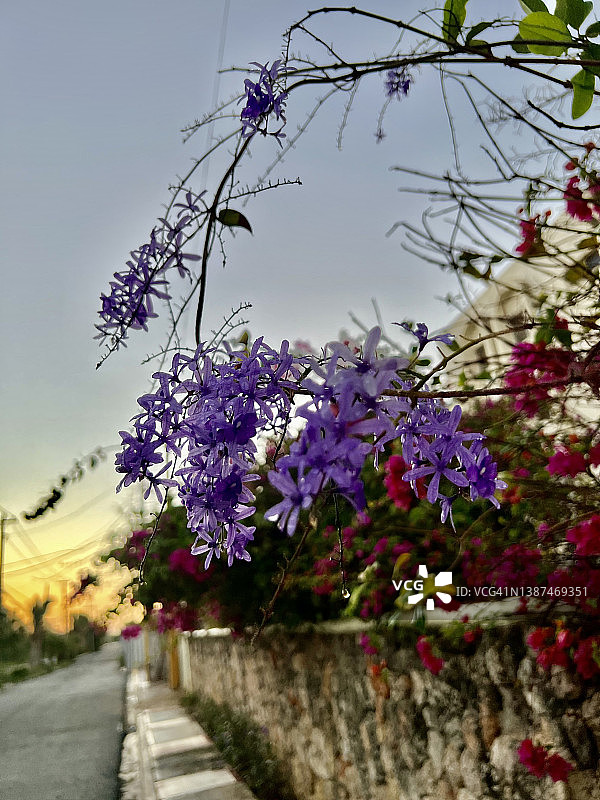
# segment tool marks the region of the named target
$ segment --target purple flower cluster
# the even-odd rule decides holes
[[[191,553],[204,555],[207,569],[213,557],[226,553],[229,566],[236,559],[251,560],[245,546],[252,540],[255,527],[243,523],[256,510],[250,505],[254,496],[246,484],[258,478],[250,473],[255,464],[256,445],[254,439],[260,432],[279,433],[289,412],[291,390],[297,385],[301,362],[288,352],[288,343],[284,342],[278,352],[268,347],[259,338],[250,351],[230,352],[226,363],[216,363],[213,352],[205,352],[201,344],[193,358],[176,354],[170,372],[155,374],[158,390],[137,400],[143,411],[134,420],[134,435],[122,431],[124,450],[117,457],[117,470],[126,474],[118,488],[145,478],[149,483],[146,497],[153,488],[160,500],[163,490],[173,486],[179,486],[179,495],[187,510],[189,527],[197,536]],[[162,447],[182,460],[182,464],[175,474],[179,481],[163,476],[170,464],[163,465]]]
[[[409,398],[412,383],[398,375],[410,362],[399,357],[377,357],[380,328],[371,330],[360,352],[338,342],[330,344],[324,361],[312,357],[294,358],[286,341],[277,353],[258,339],[249,351],[228,351],[227,360],[218,362],[215,351],[201,345],[193,356],[174,355],[170,371],[154,373],[159,388],[137,400],[142,410],[133,420],[134,433],[122,432],[123,450],[116,457],[117,471],[125,474],[118,488],[143,479],[148,480],[147,498],[153,489],[160,501],[164,491],[176,486],[187,511],[189,527],[197,535],[191,553],[205,556],[205,567],[226,552],[229,566],[236,559],[251,560],[246,548],[256,529],[245,522],[255,511],[249,483],[259,478],[254,470],[258,434],[283,434],[291,411],[291,398],[299,389],[313,398],[296,413],[306,421],[301,434],[267,477],[283,498],[264,515],[292,536],[302,510],[310,507],[322,491],[334,492],[346,498],[360,512],[366,504],[361,472],[367,457],[374,456],[375,462],[387,443],[400,439],[404,461],[410,466],[404,477],[416,489],[416,481],[428,478],[427,500],[441,503],[442,519],[450,515],[454,498],[440,493],[441,482],[469,491],[471,499],[487,498],[497,505],[493,492],[507,484],[497,478],[497,469],[479,434],[460,432],[461,407],[449,409],[433,398]],[[169,453],[181,462],[167,477]],[[309,367],[313,377],[305,377]]]
[[[260,71],[258,81],[254,82],[249,79],[245,79],[245,105],[241,112],[242,130],[242,136],[247,137],[259,132],[265,135],[269,134],[275,136],[278,140],[286,136],[282,132],[286,119],[283,112],[287,95],[286,91],[281,91],[277,84],[278,80],[286,74],[286,69],[281,67],[282,61],[277,59],[269,69],[268,64],[262,65],[256,62],[252,62]],[[271,114],[275,114],[275,119],[282,123],[277,131],[268,131],[268,121]]]
[[[386,93],[389,98],[396,97],[399,99],[407,95],[413,80],[412,76],[407,72],[405,67],[392,69],[388,71],[386,76],[385,87]]]
[[[397,371],[409,363],[404,359],[396,358],[377,359],[376,349],[381,333],[377,327],[369,333],[360,358],[342,343],[329,344],[331,354],[324,365],[313,362],[313,370],[318,380],[305,379],[302,385],[314,398],[296,413],[306,419],[306,424],[298,440],[291,445],[289,454],[278,460],[277,470],[269,473],[269,481],[283,496],[283,500],[267,511],[266,519],[278,521],[278,526],[290,535],[294,533],[301,509],[309,507],[320,492],[331,485],[359,510],[365,507],[364,487],[360,476],[366,457],[381,451],[385,443],[394,438],[393,418],[409,407],[408,401],[382,395],[398,379]],[[363,441],[368,435],[372,442]]]
[[[451,513],[452,502],[458,496],[450,497],[440,494],[440,483],[443,478],[460,488],[469,488],[471,501],[480,498],[489,499],[497,508],[499,504],[494,495],[496,489],[506,488],[506,483],[497,478],[497,466],[492,460],[488,451],[482,444],[483,435],[478,433],[463,433],[457,429],[463,412],[458,404],[451,411],[432,399],[420,400],[413,410],[398,424],[397,431],[402,443],[403,459],[413,467],[404,474],[403,479],[410,482],[415,490],[417,480],[430,476],[426,497],[430,503],[441,502],[443,522]]]
[[[127,270],[114,273],[114,280],[110,282],[110,294],[101,294],[102,309],[99,313],[102,320],[96,327],[99,332],[95,338],[107,341],[112,348],[117,349],[127,337],[129,330],[147,329],[148,320],[157,316],[153,307],[153,298],[166,300],[170,298],[165,277],[167,270],[175,266],[182,278],[190,273],[185,262],[199,260],[199,256],[182,252],[186,239],[185,231],[204,210],[198,203],[202,195],[194,196],[188,190],[185,203],[174,204],[179,209],[176,222],[172,225],[166,218],[158,221],[162,224],[152,230],[149,241],[130,253],[131,259],[126,262]]]
[[[438,341],[450,346],[454,341],[454,334],[443,334],[431,336],[429,334],[428,327],[423,323],[417,323],[413,328],[412,323],[404,322],[402,323],[395,323],[411,334],[416,337],[419,343],[419,353],[430,342]]]
[[[412,467],[404,476],[415,489],[417,479],[431,475],[426,498],[432,503],[440,501],[444,520],[450,513],[452,500],[439,492],[442,478],[458,487],[470,488],[471,498],[483,497],[492,499],[495,490],[506,485],[496,478],[497,470],[486,449],[481,446],[482,435],[458,431],[461,412],[459,405],[450,410],[436,400],[419,398],[415,401],[394,395],[394,389],[410,390],[412,384],[399,378],[398,371],[409,363],[399,358],[378,358],[375,352],[382,332],[376,327],[368,335],[362,354],[358,356],[339,343],[331,344],[332,353],[325,365],[314,365],[319,382],[307,378],[302,385],[313,395],[313,400],[298,412],[307,422],[299,439],[291,445],[289,453],[278,461],[277,471],[269,473],[269,481],[283,496],[282,500],[266,512],[266,518],[275,522],[290,535],[294,533],[301,510],[310,507],[320,492],[329,487],[349,500],[358,511],[366,507],[361,472],[367,455],[375,455],[375,461],[386,443],[400,438],[405,462]]]

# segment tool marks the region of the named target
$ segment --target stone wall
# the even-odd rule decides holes
[[[218,702],[226,702],[263,726],[283,764],[289,765],[292,784],[300,800],[552,800],[599,800],[600,688],[582,685],[578,678],[555,666],[549,674],[538,667],[524,642],[527,628],[511,625],[485,634],[474,655],[451,657],[438,677],[426,672],[412,646],[387,642],[379,658],[387,660],[387,674],[380,674],[359,646],[357,632],[265,632],[254,647],[226,636],[195,636],[182,640],[180,650],[185,662],[185,690],[201,690]],[[524,737],[549,747],[577,766],[567,784],[533,777],[518,761],[515,750]]]

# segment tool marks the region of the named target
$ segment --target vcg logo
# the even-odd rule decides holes
[[[397,591],[403,590],[410,593],[406,599],[407,604],[414,605],[426,599],[426,610],[434,610],[434,595],[445,604],[450,602],[455,590],[452,584],[452,571],[447,571],[429,576],[426,565],[418,565],[418,578],[403,580],[394,580],[393,585]]]

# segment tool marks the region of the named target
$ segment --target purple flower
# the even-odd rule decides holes
[[[432,475],[427,492],[427,498],[430,503],[434,503],[438,497],[439,493],[439,486],[441,478],[445,477],[455,485],[464,487],[470,485],[467,477],[461,472],[449,465],[453,457],[443,450],[441,453],[436,453],[432,447],[422,443],[420,449],[421,456],[424,456],[427,461],[429,461],[429,465],[416,467],[408,471],[403,475],[403,479],[413,483],[417,480],[428,475]]]
[[[270,521],[277,521],[277,525],[280,530],[286,530],[288,536],[292,536],[295,531],[301,510],[309,507],[320,489],[317,475],[312,471],[308,476],[301,476],[296,482],[287,471],[271,471],[268,476],[270,482],[283,496],[283,500],[272,507],[265,513],[265,518]]]
[[[386,76],[385,87],[386,93],[389,98],[397,97],[399,99],[407,95],[413,80],[412,76],[406,71],[406,67],[392,69],[388,71]]]
[[[249,79],[245,79],[245,104],[240,116],[242,123],[242,135],[246,137],[258,132],[275,136],[278,140],[286,136],[281,132],[286,122],[284,114],[284,108],[287,95],[286,91],[279,91],[278,82],[286,73],[285,67],[281,67],[281,60],[276,60],[269,69],[268,64],[262,65],[256,62],[251,62],[261,70],[258,81],[254,82]],[[268,131],[268,121],[271,115],[274,115],[275,119],[282,122],[277,131]]]
[[[495,507],[499,509],[499,502],[494,496],[496,489],[503,489],[507,487],[507,483],[497,478],[498,468],[488,451],[480,442],[476,442],[470,447],[469,456],[472,460],[466,467],[466,475],[470,484],[470,499],[475,501],[478,497],[489,499]]]
[[[441,507],[441,522],[444,523],[449,517],[454,532],[456,533],[452,512],[452,505],[459,495],[458,494],[451,497],[448,497],[439,493],[438,497]]]
[[[418,479],[430,476],[427,494],[429,502],[440,501],[442,518],[452,520],[451,505],[459,493],[450,498],[439,492],[442,479],[462,489],[469,486],[471,498],[492,498],[495,490],[506,485],[497,479],[497,468],[481,441],[481,434],[460,432],[461,407],[449,409],[433,398],[413,400],[392,396],[395,388],[411,389],[411,383],[398,373],[409,365],[405,359],[380,357],[377,350],[382,331],[373,328],[359,353],[340,343],[332,343],[322,360],[292,357],[285,341],[277,352],[258,339],[249,350],[217,352],[200,345],[193,356],[175,355],[170,370],[154,374],[157,388],[139,398],[140,412],[133,420],[133,432],[122,432],[123,450],[116,458],[117,470],[124,475],[119,487],[144,479],[160,500],[164,491],[177,485],[196,541],[191,552],[205,556],[205,567],[225,553],[229,566],[236,560],[249,560],[248,544],[253,540],[255,527],[244,522],[255,513],[250,483],[255,480],[256,436],[264,432],[280,437],[286,432],[295,390],[309,391],[313,398],[296,413],[306,421],[300,435],[267,478],[282,497],[264,516],[292,536],[302,511],[309,509],[323,490],[345,497],[359,513],[366,505],[361,473],[367,457],[376,459],[386,443],[401,438],[404,458],[410,468],[403,477],[414,485]],[[179,463],[173,478],[164,477],[169,466],[161,451],[171,454]],[[425,326],[417,326],[417,332],[427,339]],[[312,377],[306,377],[307,366],[312,370]]]
[[[212,531],[202,530],[197,532],[196,540],[191,549],[192,555],[199,555],[206,554],[205,569],[209,568],[213,556],[220,559],[221,551],[221,542],[218,532]]]
[[[451,334],[442,334],[429,337],[428,326],[422,323],[417,323],[413,328],[412,323],[404,322],[402,323],[395,323],[417,338],[419,342],[419,352],[430,342],[439,341],[447,345],[451,345],[454,341],[454,336]]]
[[[433,436],[432,447],[437,450],[444,450],[447,455],[456,455],[462,462],[467,454],[463,445],[463,441],[480,440],[484,436],[479,433],[463,433],[457,430],[462,414],[461,406],[455,405],[451,411],[443,407],[433,407],[432,411],[425,410],[423,422],[419,427],[419,436]]]
[[[114,273],[114,280],[110,282],[110,294],[102,294],[100,316],[102,322],[95,326],[99,333],[95,338],[108,343],[111,349],[118,349],[127,337],[129,330],[148,330],[148,320],[157,316],[153,306],[153,299],[166,300],[171,299],[165,274],[171,267],[176,267],[181,277],[189,276],[189,270],[185,262],[199,260],[200,256],[183,252],[186,243],[185,230],[205,211],[197,204],[202,194],[194,197],[188,190],[185,204],[175,204],[186,209],[179,212],[179,218],[174,225],[166,219],[159,220],[162,226],[152,229],[149,242],[130,252],[131,259],[126,262],[127,270]]]
[[[230,564],[236,559],[248,560],[247,544],[252,540],[255,528],[242,522],[256,511],[251,504],[254,496],[247,485],[259,477],[251,472],[255,465],[256,445],[252,439],[264,429],[281,436],[290,410],[290,390],[299,377],[302,359],[294,359],[285,341],[278,352],[266,346],[261,339],[254,343],[250,351],[229,351],[227,360],[218,362],[215,351],[206,351],[202,344],[193,357],[177,354],[173,359],[170,371],[155,373],[158,389],[141,397],[138,402],[143,411],[134,418],[134,433],[123,433],[124,451],[117,456],[117,469],[125,474],[121,486],[145,479],[159,497],[162,489],[178,485],[180,498],[186,507],[189,527],[199,536],[194,552],[206,555],[206,565],[225,551]],[[175,474],[177,481],[162,477],[166,467],[154,475],[152,468],[164,460],[159,451],[163,446],[183,462]]]
[[[117,491],[140,479],[148,477],[149,473],[149,466],[162,463],[164,457],[156,451],[160,444],[152,435],[150,431],[139,431],[136,437],[125,431],[120,431],[123,447],[122,452],[117,454],[115,461],[115,471],[126,474],[117,487]]]

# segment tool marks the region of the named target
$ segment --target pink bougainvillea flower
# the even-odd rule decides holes
[[[386,537],[381,537],[376,543],[373,548],[373,552],[379,554],[383,554],[387,548],[389,539]]]
[[[507,547],[500,556],[488,560],[489,571],[486,576],[486,582],[500,588],[531,586],[537,583],[537,579],[539,572],[539,563],[542,556],[539,550],[529,548],[522,544],[512,544]]]
[[[523,411],[529,416],[533,416],[537,413],[539,404],[549,398],[549,389],[543,384],[567,379],[575,357],[571,351],[560,348],[548,348],[545,342],[532,343],[524,342],[516,345],[513,349],[511,359],[514,363],[507,372],[505,378],[506,385],[514,389],[523,388],[525,393],[515,396],[515,407],[517,411]],[[554,389],[562,389],[562,385],[555,385]]]
[[[585,471],[586,467],[586,462],[583,453],[576,451],[559,450],[554,455],[550,457],[546,470],[552,475],[567,476],[574,477],[578,474]]]
[[[543,541],[548,535],[552,527],[546,522],[542,522],[538,527],[537,531],[538,539]]]
[[[517,752],[520,762],[534,775],[538,778],[542,778],[549,775],[554,782],[562,781],[566,781],[570,772],[574,769],[573,765],[566,761],[563,757],[556,753],[549,755],[545,747],[539,746],[534,746],[531,739],[524,739],[517,750]]]
[[[584,221],[589,221],[593,219],[593,215],[588,203],[584,200],[582,191],[579,187],[579,179],[576,175],[569,179],[563,196],[566,201],[566,208],[567,212],[572,218]]]
[[[405,539],[402,543],[398,543],[392,546],[392,556],[397,558],[404,553],[411,552],[415,546],[410,542]]]
[[[586,681],[600,674],[600,636],[593,636],[582,640],[574,654],[573,659],[576,665],[577,671]]]
[[[600,442],[595,445],[589,449],[588,455],[589,459],[590,466],[600,466]]]
[[[570,529],[566,533],[566,540],[576,545],[575,553],[579,556],[593,556],[600,555],[600,515],[595,514],[589,519]]]
[[[121,635],[124,640],[128,640],[136,638],[140,635],[142,629],[140,625],[132,624],[127,626],[121,631]]]
[[[554,638],[554,629],[550,627],[545,627],[543,628],[537,628],[527,636],[526,642],[533,650],[538,650],[546,645],[551,643]]]
[[[422,635],[417,640],[416,648],[419,656],[423,664],[432,674],[437,675],[443,668],[445,664],[443,659],[435,656],[432,649],[430,641],[427,637]]]
[[[524,739],[521,743],[517,750],[519,761],[534,775],[538,778],[544,777],[547,773],[546,768],[547,752],[545,748],[540,746],[534,746],[531,739]]]
[[[373,643],[367,633],[364,633],[360,635],[359,643],[365,654],[370,655],[376,655],[379,651],[378,647]]]
[[[547,671],[554,665],[567,668],[572,664],[568,650],[575,643],[577,635],[562,627],[562,623],[558,622],[555,628],[548,627],[535,629],[527,638],[527,644],[539,653],[536,658],[537,663]]]
[[[205,571],[199,559],[193,555],[188,548],[178,548],[169,555],[168,565],[170,571],[182,573],[192,578],[198,583],[206,581],[212,574],[212,570]]]
[[[567,781],[569,774],[574,768],[572,764],[566,761],[563,757],[556,753],[555,753],[547,757],[546,766],[547,773],[554,782]]]
[[[572,646],[575,640],[575,638],[572,632],[566,629],[562,629],[557,632],[556,637],[556,644],[560,647],[566,649]]]
[[[516,247],[515,252],[520,255],[527,256],[533,253],[537,245],[541,243],[540,228],[538,224],[539,214],[525,220],[520,220],[519,224],[523,241]]]
[[[409,511],[415,501],[415,495],[408,483],[403,480],[403,476],[408,469],[408,466],[402,457],[398,455],[391,455],[385,465],[385,469],[386,475],[383,481],[389,497],[397,507],[405,511]]]
[[[466,630],[463,634],[463,640],[467,643],[472,643],[478,640],[483,634],[483,629],[479,626]]]
[[[334,584],[331,581],[327,580],[326,581],[313,587],[313,592],[318,595],[330,595],[334,592],[335,588]]]
[[[554,665],[566,668],[569,666],[569,657],[565,650],[557,644],[553,644],[549,646],[541,649],[536,658],[537,663],[546,670],[548,670]]]

